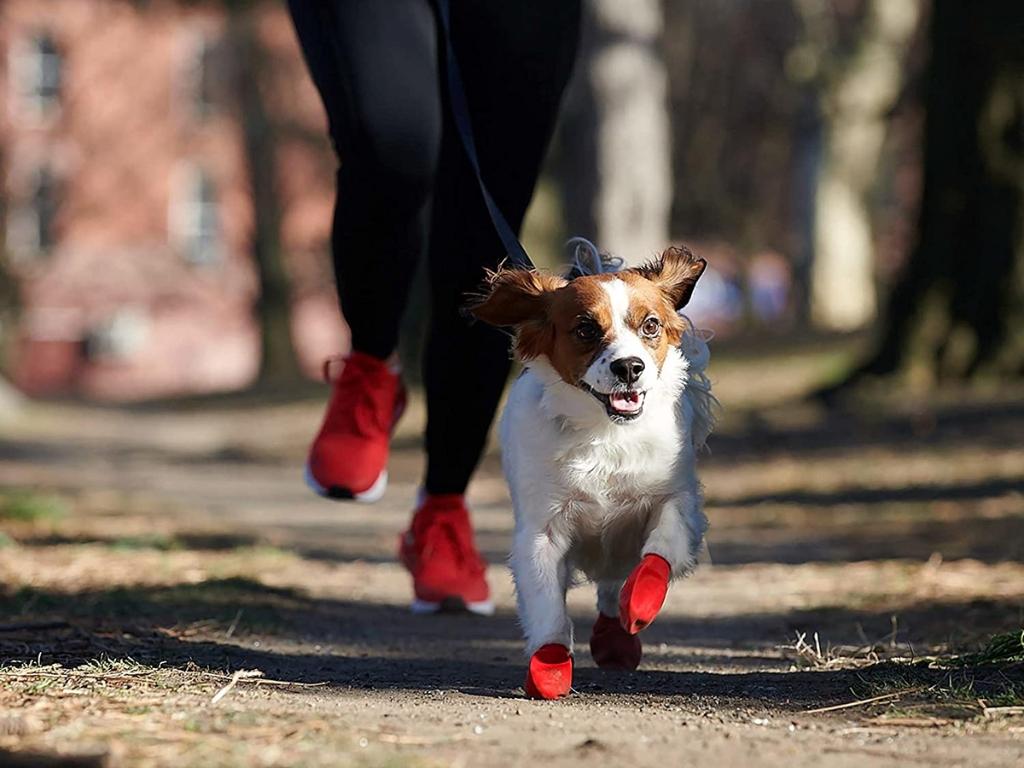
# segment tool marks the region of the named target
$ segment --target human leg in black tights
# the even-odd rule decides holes
[[[462,493],[479,461],[510,367],[508,336],[482,323],[470,324],[461,312],[468,294],[481,286],[485,268],[494,268],[507,256],[492,224],[452,122],[450,110],[446,109],[429,249],[432,311],[425,366],[428,407],[426,488],[433,493]],[[518,231],[530,201],[554,125],[561,96],[573,65],[579,22],[579,2],[545,0],[517,0],[513,2],[452,3],[453,40],[462,73],[482,171],[489,190],[512,227]]]
[[[339,299],[351,332],[353,349],[384,359],[396,349],[400,323],[417,263],[426,251],[430,209],[442,132],[436,25],[434,13],[427,0],[289,0],[289,8],[311,73],[327,111],[330,134],[340,160],[332,236],[332,252]]]
[[[355,349],[383,359],[394,351],[416,261],[429,249],[432,315],[425,364],[428,407],[426,489],[435,494],[462,493],[478,461],[508,372],[508,339],[493,329],[469,322],[460,312],[467,295],[481,283],[485,267],[494,268],[505,256],[450,118],[443,83],[446,77],[435,15],[427,0],[288,0],[310,72],[327,109],[331,135],[341,161],[332,242],[339,296]],[[452,37],[463,76],[481,164],[489,189],[512,226],[518,230],[530,200],[575,52],[580,0],[453,0]]]

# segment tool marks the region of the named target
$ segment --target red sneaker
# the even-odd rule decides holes
[[[406,393],[399,377],[384,361],[361,352],[353,352],[343,361],[343,369],[332,381],[333,390],[321,428],[311,447],[306,468],[306,483],[320,495],[335,499],[352,499],[365,502],[377,501],[383,494],[387,484],[387,462],[390,436],[405,406]],[[324,367],[326,379],[332,360],[327,360]]]
[[[413,613],[429,613],[451,610],[465,610],[482,615],[491,615],[494,611],[485,577],[486,564],[476,550],[468,514],[462,494],[427,495],[414,516],[409,530],[400,536],[399,558],[412,575],[415,598],[411,606]]]

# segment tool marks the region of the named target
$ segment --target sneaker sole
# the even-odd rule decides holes
[[[410,606],[411,613],[418,615],[423,615],[441,613],[454,613],[467,612],[482,616],[490,616],[494,614],[495,608],[492,601],[467,602],[457,597],[452,597],[439,602],[431,602],[418,599],[414,599]]]
[[[326,488],[318,483],[314,477],[307,462],[304,471],[304,477],[306,485],[319,495],[323,497],[338,501],[353,501],[365,503],[372,503],[378,501],[385,493],[388,482],[388,471],[384,469],[372,485],[365,491],[354,493],[348,489],[338,486],[333,486]]]

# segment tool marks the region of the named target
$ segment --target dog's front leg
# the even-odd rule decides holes
[[[572,625],[567,613],[565,601],[570,571],[565,557],[570,542],[548,530],[537,532],[527,530],[517,534],[513,543],[510,561],[515,583],[519,616],[525,633],[527,644],[526,651],[529,655],[545,644],[554,643],[562,644],[571,651],[573,639]]]
[[[644,544],[641,561],[628,578],[620,593],[619,616],[623,626],[630,634],[635,634],[651,623],[663,605],[671,577],[692,570],[706,526],[698,490],[677,493],[664,504]]]
[[[691,571],[696,563],[696,559],[707,525],[698,491],[687,491],[676,494],[664,504],[656,521],[647,536],[642,552],[644,556],[652,555],[661,556],[669,565],[674,576]]]
[[[549,524],[542,531],[526,530],[518,533],[514,539],[510,562],[515,582],[519,615],[526,636],[527,652],[531,657],[525,687],[528,695],[535,698],[557,698],[568,693],[571,685],[573,632],[565,603],[569,579],[569,565],[565,557],[570,543],[569,538],[554,532]]]

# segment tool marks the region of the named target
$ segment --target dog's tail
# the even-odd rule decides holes
[[[689,318],[680,313],[685,322],[685,328],[679,348],[689,364],[687,372],[688,378],[684,393],[693,410],[692,435],[695,449],[699,450],[705,446],[707,439],[714,430],[721,407],[719,402],[712,392],[712,385],[706,371],[710,360],[710,351],[708,343],[714,334],[709,330],[695,328]]]

